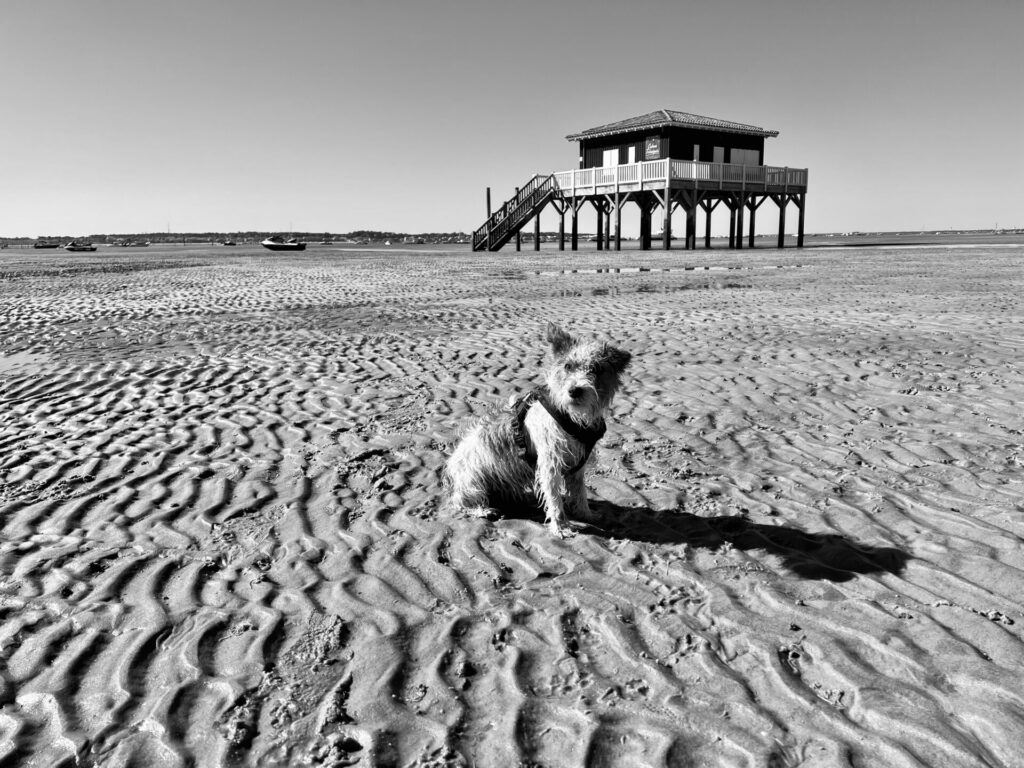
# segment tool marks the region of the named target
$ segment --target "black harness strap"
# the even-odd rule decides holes
[[[566,474],[572,474],[580,470],[588,460],[596,443],[602,438],[606,431],[606,423],[602,420],[592,427],[582,427],[550,402],[542,388],[536,388],[516,400],[512,406],[512,434],[520,456],[532,467],[536,467],[537,456],[525,427],[525,416],[534,402],[539,402],[557,423],[560,428],[583,445],[585,450],[582,459],[571,469],[566,470]]]

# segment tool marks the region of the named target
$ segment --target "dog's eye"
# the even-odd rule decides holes
[[[567,361],[564,366],[565,370],[568,372],[574,372],[579,369],[579,364],[574,361]]]

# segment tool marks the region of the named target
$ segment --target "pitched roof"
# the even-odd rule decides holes
[[[779,132],[751,125],[717,119],[680,111],[662,109],[643,115],[589,129],[567,136],[567,140],[573,141],[582,139],[601,137],[668,126],[746,134],[767,137],[777,136]]]

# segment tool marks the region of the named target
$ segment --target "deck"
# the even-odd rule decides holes
[[[771,194],[804,193],[807,189],[807,169],[753,165],[743,165],[670,159],[663,159],[636,163],[557,172],[553,175],[558,194],[563,197],[584,196],[646,190],[661,190],[668,186],[673,189],[690,189],[700,191],[728,191]]]
[[[622,165],[597,167],[535,175],[496,211],[490,213],[486,222],[472,234],[472,250],[497,250],[516,236],[528,220],[534,220],[534,247],[539,243],[539,215],[549,203],[559,212],[560,249],[564,247],[564,217],[569,213],[572,223],[572,249],[576,249],[579,210],[588,203],[597,211],[598,249],[611,242],[611,221],[615,221],[615,248],[620,249],[621,213],[623,205],[636,204],[641,210],[641,248],[650,248],[652,213],[658,207],[662,208],[663,242],[666,249],[671,247],[671,213],[678,206],[686,211],[686,249],[696,248],[696,215],[699,208],[706,213],[705,247],[710,247],[712,210],[721,203],[730,210],[730,247],[741,248],[745,209],[749,214],[749,244],[753,247],[755,217],[758,207],[768,199],[779,207],[779,248],[784,246],[786,206],[792,202],[799,208],[797,247],[803,243],[805,197],[808,181],[808,169],[770,166],[706,162],[668,158]]]

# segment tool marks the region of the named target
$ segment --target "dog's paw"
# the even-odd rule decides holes
[[[552,536],[563,540],[575,537],[576,532],[568,523],[560,524],[553,521],[546,524],[547,527]]]

